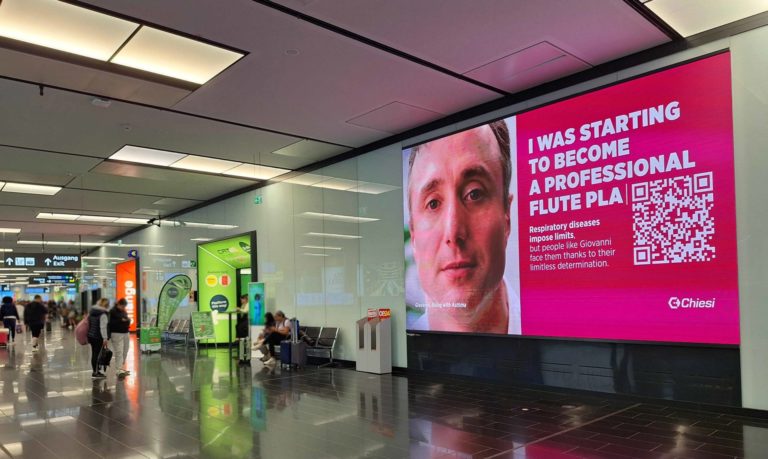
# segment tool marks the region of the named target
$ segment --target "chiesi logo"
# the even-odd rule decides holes
[[[715,298],[710,299],[692,298],[688,297],[684,298],[674,297],[669,297],[668,304],[671,309],[699,309],[714,308],[716,300]]]

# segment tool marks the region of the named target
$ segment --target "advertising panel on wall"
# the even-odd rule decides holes
[[[738,345],[739,341],[732,112],[729,52],[723,53],[624,82],[403,150],[404,185],[407,328],[411,330],[525,335],[529,336]]]
[[[252,259],[251,248],[253,234],[247,234],[222,240],[198,245],[197,253],[199,300],[197,309],[201,312],[211,312],[215,329],[216,343],[224,343],[229,341],[230,334],[233,340],[235,336],[233,331],[235,319],[234,314],[239,303],[238,296],[237,273],[239,269],[250,268]]]
[[[131,321],[129,330],[133,332],[137,330],[137,306],[140,302],[139,295],[140,297],[138,279],[139,259],[132,259],[115,264],[116,276],[116,301],[124,297],[127,302],[126,311]]]

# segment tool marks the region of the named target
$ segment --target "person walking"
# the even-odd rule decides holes
[[[41,295],[35,295],[34,300],[27,305],[24,311],[24,320],[31,331],[32,335],[32,343],[33,351],[37,351],[39,346],[39,338],[45,325],[47,313],[47,309],[43,304]]]
[[[13,298],[9,296],[2,297],[2,306],[0,306],[0,314],[4,327],[9,330],[9,345],[14,343],[16,334],[17,322],[19,318],[18,311],[13,301]]]
[[[107,376],[99,370],[98,365],[99,356],[101,349],[108,346],[108,309],[109,302],[106,298],[102,298],[90,309],[88,317],[88,341],[91,347],[91,354],[92,378],[103,378]]]
[[[112,348],[115,353],[117,377],[123,377],[131,373],[124,368],[129,347],[130,339],[129,328],[131,321],[126,311],[127,303],[126,298],[121,298],[116,302],[115,307],[109,311],[109,317],[108,328],[110,340],[112,341]]]

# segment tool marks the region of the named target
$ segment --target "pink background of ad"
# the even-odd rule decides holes
[[[522,335],[585,338],[726,344],[739,344],[738,296],[730,66],[730,54],[724,53],[518,115],[517,125],[522,323]],[[624,137],[630,137],[630,156],[537,174],[536,177],[596,167],[639,158],[689,150],[691,159],[697,163],[695,168],[599,185],[588,185],[580,189],[540,195],[536,198],[604,189],[661,179],[712,171],[714,175],[714,205],[715,233],[711,243],[717,250],[713,261],[637,266],[633,264],[632,208],[630,199],[623,204],[530,217],[528,192],[532,177],[528,159]],[[573,230],[577,240],[612,238],[616,255],[608,259],[610,267],[561,271],[530,271],[529,226],[600,218],[600,227]],[[677,120],[632,131],[550,150],[545,153],[528,154],[528,138],[573,127],[578,129],[582,124],[673,101],[680,101],[681,117]],[[672,297],[717,298],[714,309],[670,309],[668,299]]]

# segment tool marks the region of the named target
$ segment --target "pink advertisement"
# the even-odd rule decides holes
[[[404,185],[407,328],[419,330],[638,341],[739,344],[739,330],[730,54],[720,54],[592,92],[404,150]]]

